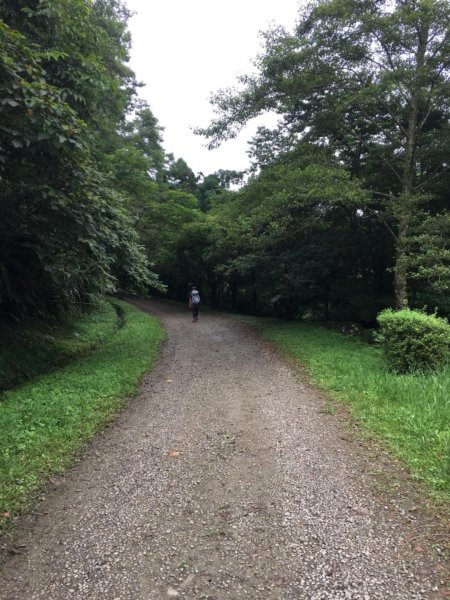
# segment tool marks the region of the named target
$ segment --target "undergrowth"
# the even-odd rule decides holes
[[[80,324],[79,336],[88,335],[85,327],[90,328],[90,336],[96,329],[97,345],[89,352],[59,368],[3,393],[0,404],[0,436],[2,448],[0,459],[0,525],[4,526],[31,502],[36,492],[50,474],[60,472],[72,462],[76,454],[90,437],[109,421],[117,411],[135,391],[142,375],[149,369],[157,354],[159,343],[164,337],[163,329],[157,320],[128,304],[117,301],[124,315],[124,327],[111,329],[111,322],[106,313],[111,314],[111,308],[104,309],[95,316],[91,314],[90,323]],[[79,342],[69,338],[59,342],[69,347]]]

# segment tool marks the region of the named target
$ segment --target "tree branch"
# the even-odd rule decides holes
[[[366,207],[368,211],[376,217],[383,225],[395,241],[397,241],[397,236],[393,230],[387,222],[381,215],[379,212],[369,207]],[[384,196],[386,196],[392,199],[393,198],[389,194],[385,194],[381,192],[372,191],[372,193]]]
[[[403,183],[403,179],[399,172],[393,167],[389,161],[382,156],[380,156],[381,161],[387,166],[399,181],[401,183]],[[370,150],[370,146],[366,143],[364,139],[357,131],[353,129],[353,131],[356,136],[363,146]]]

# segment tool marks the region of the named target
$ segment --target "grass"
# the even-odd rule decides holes
[[[425,375],[421,374],[397,375],[390,373],[387,369],[380,349],[353,338],[345,337],[340,333],[310,324],[256,319],[248,321],[256,323],[266,338],[274,342],[285,352],[305,365],[314,383],[324,390],[334,399],[348,403],[353,415],[386,444],[392,453],[408,465],[415,478],[425,483],[433,493],[446,500],[450,500],[450,367],[436,373]]]
[[[63,321],[30,322],[16,326],[12,326],[5,323],[0,324],[0,337],[2,341],[0,352],[0,392],[10,389],[24,381],[32,379],[41,374],[62,366],[71,360],[91,351],[103,340],[114,335],[118,328],[119,324],[116,311],[111,303],[105,303],[97,310],[78,317],[67,318]]]
[[[123,326],[118,329],[116,315],[114,328],[111,321],[111,307],[104,308],[101,312],[83,319],[73,331],[79,335],[57,342],[64,347],[80,350],[80,338],[90,342],[82,345],[85,352],[72,362],[3,393],[0,404],[0,432],[2,448],[0,459],[0,526],[4,526],[21,511],[29,506],[37,491],[50,474],[60,472],[72,462],[76,454],[93,435],[102,428],[125,403],[127,398],[135,392],[142,376],[150,367],[157,354],[159,343],[164,337],[163,329],[157,320],[126,303],[115,301],[124,317]],[[97,341],[94,347],[91,343],[94,337]],[[90,346],[90,352],[86,353],[86,346]]]

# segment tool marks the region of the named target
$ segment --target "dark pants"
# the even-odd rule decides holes
[[[194,304],[192,304],[191,308],[194,321],[198,319],[198,305]]]

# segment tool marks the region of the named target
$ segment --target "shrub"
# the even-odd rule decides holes
[[[381,329],[379,336],[383,347],[384,353],[390,368],[395,371],[402,373],[416,371],[436,370],[443,366],[450,360],[450,325],[446,320],[420,311],[405,309],[398,311],[386,309],[379,315],[377,319]]]

